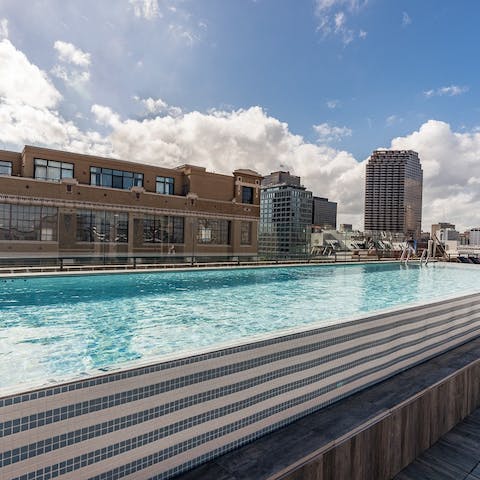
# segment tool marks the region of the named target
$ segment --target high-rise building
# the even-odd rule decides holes
[[[375,150],[371,156],[366,167],[365,214],[365,232],[374,236],[383,232],[391,234],[401,234],[418,238],[421,233],[423,174],[418,154],[410,150]]]
[[[312,217],[312,193],[300,184],[300,177],[291,175],[287,172],[278,171],[272,173],[264,178],[262,182],[260,205],[259,243],[258,248],[259,254],[268,257],[296,257],[310,253],[310,240]]]
[[[480,245],[480,228],[473,228],[469,230],[469,244],[472,245]]]
[[[439,230],[444,229],[451,229],[455,230],[455,225],[448,222],[440,222],[437,224],[432,224],[431,227],[431,233],[430,235],[432,240]]]
[[[313,225],[322,227],[326,229],[331,229],[335,230],[337,225],[337,203],[329,201],[327,198],[313,196],[312,215],[312,223]]]

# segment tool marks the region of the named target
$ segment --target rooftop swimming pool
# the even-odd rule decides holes
[[[379,264],[341,265],[183,271],[150,273],[60,276],[0,279],[0,389],[25,382],[34,383],[70,378],[101,368],[116,367],[124,362],[152,359],[171,354],[180,354],[263,334],[272,334],[288,329],[310,325],[320,326],[340,322],[366,313],[480,291],[480,268],[437,264],[422,267],[412,264],[385,263]]]

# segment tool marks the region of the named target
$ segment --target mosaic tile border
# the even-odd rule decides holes
[[[124,470],[125,475],[136,472],[207,442],[237,430],[282,411],[315,398],[339,387],[338,381],[314,391],[281,403],[257,413],[207,432],[126,465]],[[109,446],[64,461],[15,478],[14,480],[44,480],[58,476],[104,460],[125,452],[158,440],[169,434],[178,432],[182,424],[188,428],[196,425],[195,418],[189,418],[176,423]],[[427,345],[423,348],[401,356],[382,364],[371,367],[345,379],[341,382],[341,386],[345,386],[361,378],[385,369],[405,360],[423,353],[478,331],[478,325],[467,331],[462,332],[441,342]],[[309,378],[279,387],[267,398],[316,382],[319,375],[324,378],[359,365],[385,356],[388,352],[380,352],[367,358],[343,365]],[[204,422],[229,413],[228,409],[233,406],[228,406],[217,410],[217,416],[213,410],[197,417],[202,418]],[[406,348],[411,344],[422,343],[428,339],[423,338],[416,341],[408,342],[400,347],[393,347],[393,351]],[[123,476],[115,476],[112,471],[105,472],[106,477],[96,476],[95,480],[106,478],[114,480]],[[255,403],[256,398],[252,397],[238,403],[247,403],[251,405]],[[431,334],[431,339],[449,332],[443,331],[438,334]],[[463,326],[470,324],[471,320],[452,329],[457,330]]]
[[[0,453],[0,468],[29,458],[95,438],[155,419],[167,414],[207,401],[234,393],[280,377],[307,370],[332,360],[350,355],[357,352],[373,348],[422,331],[425,327],[422,326],[378,340],[318,358],[310,361],[292,365],[240,382],[204,392],[151,408],[140,412],[136,412],[104,422],[72,431]],[[361,360],[350,362],[294,382],[289,383],[265,392],[211,411],[211,415],[203,414],[175,424],[172,431],[178,431],[177,428],[183,429],[236,411],[279,394],[310,384],[362,364],[393,353],[417,344],[459,329],[472,323],[472,319],[469,315],[469,319],[462,323],[424,337],[400,344],[376,354],[365,356]],[[464,316],[464,315],[430,324],[431,328],[444,325]],[[470,315],[480,313],[479,309]]]
[[[423,314],[397,322],[388,323],[379,327],[363,330],[355,334],[350,334],[328,339],[322,341],[233,364],[162,382],[66,406],[41,412],[0,423],[0,438],[31,429],[121,405],[160,394],[178,388],[240,372],[280,360],[311,352],[334,345],[390,330],[397,327],[415,323],[428,318],[430,314]],[[388,339],[382,341],[375,341],[319,358],[316,365],[365,349],[385,343]],[[464,316],[464,314],[460,314],[429,324],[431,328],[445,324]],[[421,326],[410,330],[396,334],[393,338],[400,338],[407,335],[422,331],[425,327]],[[480,306],[468,314],[480,313]],[[181,407],[182,403],[178,403],[175,410],[189,406],[188,404]],[[449,313],[449,309],[436,313],[442,315]],[[295,373],[283,369],[284,374]],[[200,395],[199,400],[203,402],[207,400]],[[474,304],[461,307],[470,309]],[[299,370],[311,367],[302,365]],[[268,375],[275,375],[275,370]],[[282,372],[277,375],[282,377]]]
[[[335,383],[335,386],[329,390],[325,390],[328,386],[318,390],[275,406],[270,409],[262,411],[226,426],[223,426],[182,443],[169,447],[169,448],[93,477],[88,480],[117,480],[125,476],[139,471],[162,461],[166,459],[214,439],[232,432],[286,409],[305,402],[338,387]],[[279,423],[285,425],[290,422],[307,414],[315,411],[350,395],[367,387],[363,386],[358,389],[353,389],[347,393],[334,398],[318,405]],[[356,379],[364,377],[370,373],[374,373],[382,370],[400,361],[400,359],[395,359],[385,364],[360,373],[348,379],[344,384],[350,383]],[[409,358],[425,351],[431,350],[434,346],[429,347],[404,357]],[[257,438],[266,432],[261,433],[263,429],[248,436],[253,438]],[[388,373],[383,379],[393,375]],[[38,477],[33,480],[43,480]],[[27,480],[20,478],[13,480]],[[452,340],[448,339],[444,344]],[[371,383],[378,383],[379,380]]]
[[[288,423],[379,381],[480,335],[480,294],[471,294],[422,306],[403,308],[361,319],[302,332],[200,355],[195,362],[186,361],[182,365],[198,364],[169,374],[163,382],[154,382],[159,378],[137,379],[127,383],[128,388],[120,392],[121,386],[94,388],[111,382],[103,381],[83,391],[79,387],[78,402],[65,404],[78,394],[52,398],[56,395],[76,390],[75,383],[56,386],[35,399],[44,399],[35,404],[25,405],[27,416],[21,406],[8,410],[9,416],[2,426],[5,439],[0,443],[5,451],[0,454],[0,479],[5,480],[46,480],[64,475],[70,478],[90,478],[95,480],[136,479],[165,480],[234,447],[252,440],[271,430]],[[258,353],[258,357],[237,356],[233,364],[226,351]],[[182,398],[175,398],[175,389],[197,384],[194,391],[185,390]],[[89,413],[88,422],[95,422],[95,415],[102,410],[102,421],[90,426],[80,416]],[[149,370],[161,371],[176,361],[148,366]],[[217,354],[218,361],[202,365],[199,359],[211,360],[210,354]],[[172,393],[155,399],[155,388]],[[124,407],[109,413],[107,409],[120,405]],[[269,343],[268,349],[257,352],[265,343]],[[291,346],[284,342],[297,339]],[[103,439],[98,437],[118,432]],[[42,426],[41,434],[34,431]],[[28,443],[29,437],[37,441]]]

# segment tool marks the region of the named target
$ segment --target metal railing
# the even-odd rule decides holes
[[[143,269],[221,266],[238,266],[284,264],[364,262],[369,261],[392,260],[399,257],[399,252],[385,252],[381,253],[353,252],[347,251],[345,252],[336,252],[330,255],[309,255],[305,254],[276,256],[256,255],[226,255],[218,254],[212,255],[172,254],[130,254],[126,253],[88,254],[45,254],[41,256],[33,254],[0,256],[0,273],[29,272],[107,270]]]

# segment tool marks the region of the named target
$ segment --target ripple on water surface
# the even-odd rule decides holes
[[[376,310],[480,290],[480,269],[438,265],[422,268],[412,265],[385,264],[375,265],[299,267],[246,269],[36,278],[9,280],[0,282],[0,388],[24,381],[33,382],[76,375],[82,372],[138,359],[145,359],[202,348],[255,335],[346,318]]]

